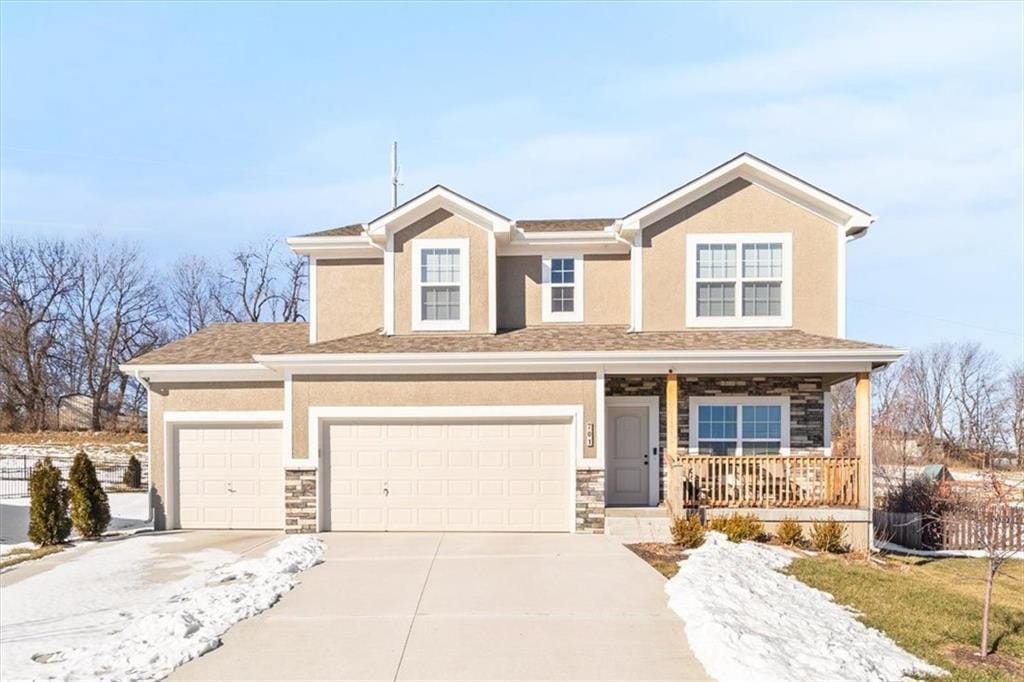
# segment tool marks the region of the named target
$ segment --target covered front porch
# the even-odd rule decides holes
[[[801,518],[814,509],[867,509],[870,501],[870,374],[805,374],[681,375],[671,371],[663,375],[611,375],[602,377],[604,398],[605,503],[610,517],[623,514],[614,510],[662,507],[677,515],[689,509],[802,509]],[[830,385],[852,377],[856,383],[856,437],[853,446],[835,453],[832,446]]]

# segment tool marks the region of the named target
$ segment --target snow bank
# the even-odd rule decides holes
[[[721,682],[760,679],[790,680],[821,679],[889,682],[914,672],[943,676],[944,671],[907,653],[885,635],[858,622],[849,610],[832,602],[832,597],[778,571],[793,561],[794,553],[754,543],[729,543],[721,533],[708,532],[704,546],[692,551],[666,586],[670,606],[684,621],[688,641],[709,675]]]
[[[318,563],[323,552],[322,542],[310,536],[297,536],[283,540],[263,557],[235,562],[216,569],[202,587],[178,593],[161,605],[133,618],[127,626],[92,645],[59,651],[38,653],[32,658],[40,665],[33,677],[51,679],[149,680],[164,678],[175,668],[219,646],[221,637],[231,626],[272,606],[279,597],[297,584],[296,574]]]

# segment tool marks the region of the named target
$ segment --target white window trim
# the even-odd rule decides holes
[[[469,256],[470,240],[466,238],[454,238],[450,239],[412,239],[412,262],[411,266],[412,296],[411,326],[414,331],[468,331],[470,327],[469,292],[470,283],[469,268]],[[422,309],[421,254],[423,250],[432,248],[459,249],[460,265],[460,280],[459,284],[460,304],[460,318],[456,320],[422,320]]]
[[[717,234],[688,234],[686,241],[686,322],[688,327],[792,327],[792,286],[793,278],[792,255],[792,233],[721,233]],[[781,312],[780,316],[742,316],[742,310],[742,246],[747,243],[782,243]],[[727,244],[736,246],[736,279],[735,314],[731,317],[698,317],[697,312],[697,246],[708,244]]]
[[[578,323],[584,321],[584,260],[582,255],[574,253],[553,253],[542,256],[542,321],[554,323]],[[574,263],[574,304],[572,312],[552,312],[551,307],[551,290],[553,285],[551,281],[551,259],[572,259]],[[564,286],[562,283],[556,286]]]
[[[743,437],[742,430],[742,405],[776,405],[781,407],[780,455],[790,455],[790,398],[786,396],[754,396],[738,395],[733,396],[690,397],[688,402],[689,406],[689,438],[688,449],[690,455],[699,455],[698,436],[698,407],[709,405],[737,405],[737,456],[743,455],[742,446]]]

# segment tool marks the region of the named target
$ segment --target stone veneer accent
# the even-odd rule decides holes
[[[823,383],[820,376],[688,376],[680,375],[678,379],[678,442],[681,450],[689,446],[689,398],[693,396],[717,396],[726,395],[749,396],[790,396],[790,447],[793,454],[822,454],[824,450],[824,418]],[[659,452],[664,453],[666,441],[665,396],[665,376],[618,376],[606,378],[606,396],[659,396]],[[667,459],[661,456],[660,500],[664,501],[668,478]]]
[[[311,469],[290,469],[285,471],[285,533],[316,533],[317,515],[316,471]]]
[[[576,473],[576,532],[604,533],[605,525],[605,470],[590,470],[578,469]]]

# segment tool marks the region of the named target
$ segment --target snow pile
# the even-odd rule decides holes
[[[687,639],[709,675],[721,682],[760,679],[790,680],[809,679],[892,681],[912,673],[942,675],[946,672],[907,653],[885,635],[858,622],[849,610],[833,602],[831,596],[777,571],[790,564],[795,554],[755,543],[729,543],[721,533],[708,532],[704,546],[692,551],[666,586],[670,607],[684,620]]]
[[[310,536],[296,536],[284,540],[262,557],[235,562],[218,568],[201,588],[178,593],[163,605],[134,619],[123,629],[90,646],[37,654],[32,658],[42,665],[34,677],[58,679],[146,680],[163,678],[177,667],[219,646],[221,635],[236,623],[271,607],[279,597],[297,584],[296,574],[318,563],[323,552],[322,542]]]

